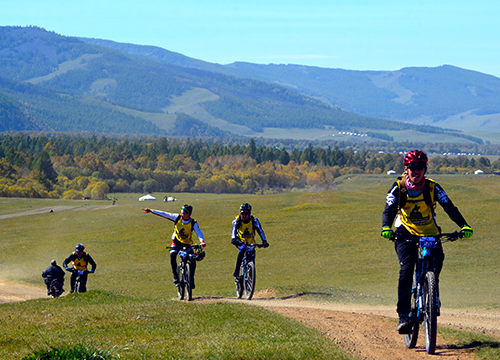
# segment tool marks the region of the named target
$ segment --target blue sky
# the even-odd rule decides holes
[[[397,70],[404,67],[419,66],[433,67],[448,64],[500,77],[500,20],[500,0],[452,1],[444,0],[378,0],[311,0],[307,1],[283,0],[146,0],[140,1],[90,0],[82,1],[58,0],[0,0],[0,26],[14,25],[19,26],[35,25],[65,36],[90,37],[143,45],[153,45],[197,59],[223,64],[241,61],[264,64],[295,64],[356,70]]]

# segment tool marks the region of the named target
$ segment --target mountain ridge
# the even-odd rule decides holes
[[[182,136],[175,130],[189,128],[175,123],[181,112],[188,116],[181,117],[200,131],[185,136],[200,136],[217,133],[216,128],[225,131],[230,128],[237,135],[269,137],[270,129],[280,130],[280,136],[290,135],[297,128],[303,138],[308,134],[322,132],[323,136],[332,136],[332,130],[370,130],[372,138],[391,139],[390,133],[408,131],[441,134],[479,142],[477,138],[429,125],[422,126],[359,114],[363,106],[379,103],[385,104],[397,95],[401,104],[409,104],[422,94],[405,87],[399,79],[412,71],[410,67],[402,75],[393,71],[393,79],[385,79],[381,72],[357,72],[307,67],[296,65],[261,65],[242,63],[223,65],[209,63],[156,47],[117,43],[107,40],[66,37],[35,27],[0,27],[0,77],[4,78],[0,92],[8,107],[14,105],[18,107],[16,114],[26,114],[22,124],[39,124],[41,128],[51,131],[95,131]],[[352,79],[353,74],[358,76],[350,86],[354,89],[365,89],[357,96],[362,103],[351,104],[348,97],[335,99],[319,85],[313,94],[306,94],[311,82],[296,82],[298,71],[313,76],[326,74]],[[483,87],[472,82],[468,92],[483,96]],[[11,124],[4,120],[0,125],[0,131],[13,130]],[[496,81],[490,87],[495,95]],[[359,113],[345,111],[349,107]],[[496,105],[487,103],[494,111]],[[322,87],[329,82],[321,81]],[[207,128],[196,121],[204,122]],[[485,124],[497,123],[491,120]],[[484,105],[481,111],[487,112]],[[387,108],[389,113],[395,109]],[[273,80],[262,80],[267,77]]]
[[[405,67],[399,70],[385,71],[372,71],[335,69],[291,64],[271,64],[265,65],[239,62],[223,65],[210,63],[195,59],[154,46],[147,46],[148,52],[144,51],[141,45],[124,44],[111,41],[82,38],[85,42],[94,43],[139,56],[151,56],[163,61],[168,61],[183,66],[220,72],[228,75],[261,80],[278,84],[347,111],[357,113],[364,116],[451,127],[454,118],[473,111],[477,118],[483,115],[493,115],[493,119],[481,119],[478,124],[495,123],[495,127],[488,130],[500,131],[500,90],[500,78],[490,75],[445,64],[437,67]],[[481,130],[479,125],[471,124],[468,129]],[[453,100],[437,95],[448,92]],[[414,109],[420,105],[428,108],[422,110]],[[431,93],[426,99],[424,93]]]

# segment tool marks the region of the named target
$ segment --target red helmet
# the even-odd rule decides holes
[[[404,165],[406,166],[412,163],[427,163],[428,159],[426,153],[422,151],[418,150],[414,150],[407,153],[404,158]]]

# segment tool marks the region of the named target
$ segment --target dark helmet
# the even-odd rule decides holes
[[[192,214],[193,207],[189,205],[185,204],[187,205],[182,206],[182,208],[181,209],[189,213],[190,214]]]
[[[193,256],[193,259],[196,261],[200,261],[204,259],[205,255],[205,251],[201,250],[203,251],[196,252]]]
[[[56,260],[51,260],[51,265],[55,266],[56,264],[57,266]]]
[[[425,152],[418,150],[414,150],[407,153],[404,158],[404,165],[406,166],[413,163],[426,163],[428,162],[428,158]]]
[[[251,205],[247,203],[243,203],[240,207],[240,212],[242,211],[246,211],[250,212],[252,209]]]
[[[85,247],[83,244],[80,243],[76,245],[75,248],[75,252],[84,251]]]

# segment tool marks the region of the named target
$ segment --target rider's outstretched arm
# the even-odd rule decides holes
[[[146,213],[151,213],[158,216],[162,217],[171,221],[175,221],[180,215],[181,214],[175,213],[171,213],[159,210],[147,208],[143,208],[143,211]]]

